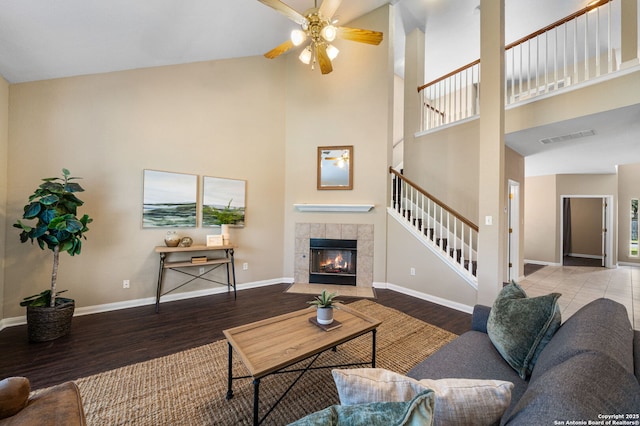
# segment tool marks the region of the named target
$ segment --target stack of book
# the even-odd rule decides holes
[[[195,256],[191,257],[191,263],[193,264],[206,263],[208,259],[207,258],[206,256]]]

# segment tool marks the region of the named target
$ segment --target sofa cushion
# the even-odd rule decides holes
[[[583,352],[551,368],[540,375],[537,380],[531,381],[529,387],[516,406],[503,417],[502,424],[531,425],[554,424],[554,421],[565,420],[597,421],[603,421],[599,416],[609,414],[637,414],[640,406],[640,385],[633,374],[625,370],[621,365],[602,353],[590,352]]]
[[[0,381],[0,419],[1,419],[15,415],[27,405],[30,392],[30,384],[28,379],[24,377],[9,377]]]
[[[557,303],[560,293],[555,293],[538,297],[529,298],[521,287],[513,281],[502,289],[493,305],[487,321],[487,334],[498,351],[511,367],[524,379],[530,375],[540,353],[552,337],[561,324],[560,310]]]
[[[406,375],[419,380],[427,378],[434,379],[442,379],[452,377],[460,377],[472,379],[500,380],[510,382],[514,384],[511,394],[511,407],[516,403],[527,388],[528,382],[520,378],[516,372],[508,365],[497,351],[485,333],[474,331],[469,331],[450,342],[410,370]]]
[[[400,426],[427,426],[433,424],[433,410],[434,404],[433,391],[427,390],[417,395],[409,401],[403,402],[381,402],[344,406],[335,405],[311,414],[289,425],[292,426],[317,426],[340,425],[350,426],[354,425],[385,426],[395,425]]]
[[[449,379],[434,380],[430,379],[417,380],[388,370],[377,368],[361,368],[357,369],[337,369],[332,371],[342,406],[375,402],[390,402],[407,401],[429,388],[435,392],[435,401],[434,424],[442,426],[447,425],[455,426],[463,424],[492,425],[498,423],[510,402],[513,383],[495,380]]]
[[[597,299],[583,307],[565,321],[551,341],[540,355],[530,380],[535,381],[539,375],[570,358],[584,352],[591,351],[602,353],[610,357],[630,373],[634,373],[633,345],[634,333],[628,318],[627,312],[624,306],[610,299]]]

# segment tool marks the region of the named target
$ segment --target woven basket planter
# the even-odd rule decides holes
[[[27,306],[27,314],[28,332],[29,340],[33,342],[41,342],[53,340],[70,333],[71,323],[75,307],[75,303],[73,301],[54,307],[35,307]]]

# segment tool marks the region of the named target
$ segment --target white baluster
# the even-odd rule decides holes
[[[461,222],[460,240],[461,242],[460,252],[461,252],[460,264],[464,269],[465,255],[464,245],[465,237],[465,227],[464,222]],[[471,231],[471,228],[468,229]]]

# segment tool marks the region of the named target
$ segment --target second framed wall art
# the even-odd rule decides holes
[[[199,179],[197,175],[151,170],[145,169],[143,173],[143,201],[142,224],[143,228],[196,227],[199,221],[203,227],[219,226],[224,224],[236,227],[244,227],[246,215],[246,180],[203,176],[201,197],[198,197]]]

